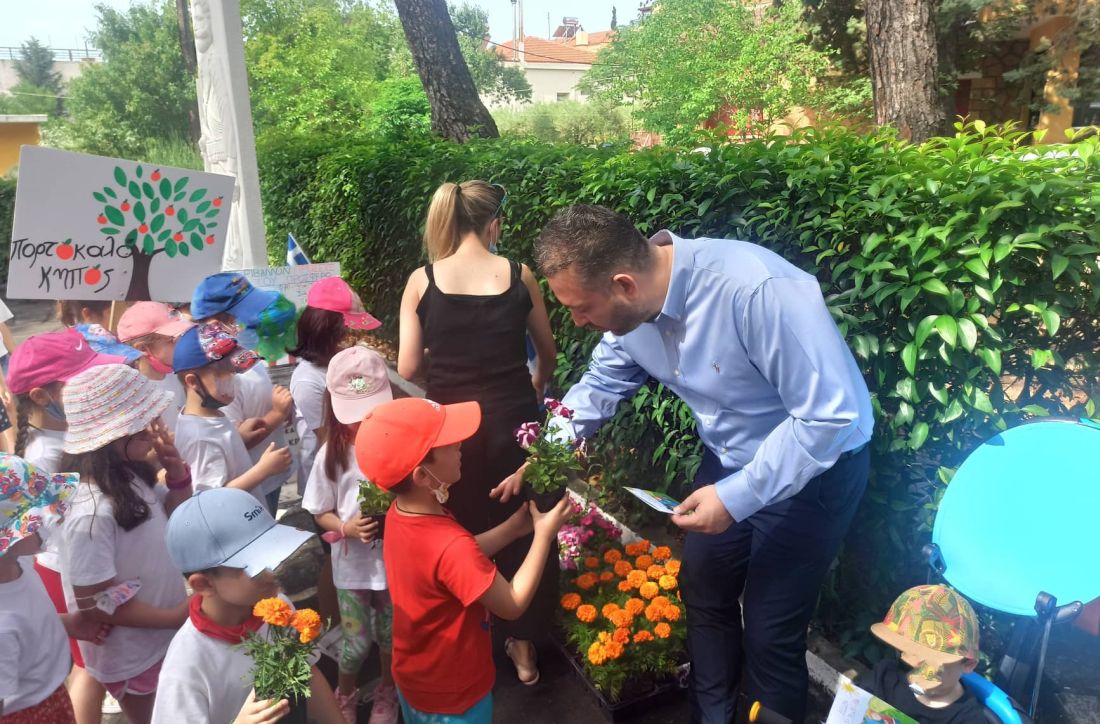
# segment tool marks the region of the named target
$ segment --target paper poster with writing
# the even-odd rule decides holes
[[[181,302],[190,300],[196,284],[205,276],[220,271],[234,185],[233,177],[132,161],[81,154],[25,145],[21,151],[7,289],[9,299],[150,300]]]
[[[309,287],[319,279],[340,275],[341,268],[338,262],[259,268],[239,270],[255,287],[279,291],[300,310],[306,306],[306,299]]]
[[[891,705],[857,686],[847,677],[841,674],[838,681],[837,692],[825,724],[918,724],[916,721]]]

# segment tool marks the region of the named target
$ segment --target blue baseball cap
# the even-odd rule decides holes
[[[170,557],[181,572],[192,573],[222,566],[244,570],[249,577],[255,577],[267,569],[274,570],[312,537],[312,533],[276,523],[261,501],[246,491],[234,488],[215,488],[198,492],[175,509],[169,519],[166,530],[166,543]]]
[[[98,324],[79,324],[74,327],[86,340],[93,351],[99,354],[123,358],[126,364],[132,364],[137,360],[144,356],[142,352],[131,346],[120,342],[117,337],[104,327]]]
[[[256,326],[263,311],[279,298],[278,292],[255,288],[244,275],[238,272],[224,272],[208,276],[199,283],[193,295],[190,312],[193,319],[202,320],[223,312],[231,314],[244,326]]]
[[[257,354],[240,346],[235,338],[230,335],[221,324],[215,322],[197,325],[184,332],[178,339],[174,348],[172,368],[176,372],[201,368],[222,359],[228,359],[234,372],[240,373],[252,368],[260,359]]]

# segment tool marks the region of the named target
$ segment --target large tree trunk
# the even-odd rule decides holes
[[[179,39],[185,67],[193,79],[197,72],[197,57],[190,13],[189,0],[176,0],[176,8]],[[188,109],[189,123],[189,138],[192,143],[197,145],[201,135],[201,127],[197,104]]]
[[[461,143],[475,136],[493,138],[499,135],[495,122],[481,101],[467,65],[461,53],[445,0],[394,0],[415,63],[431,107],[432,129],[444,137]]]
[[[936,0],[865,0],[865,12],[876,120],[879,125],[894,125],[902,137],[917,144],[945,131],[944,104],[938,93],[937,79],[938,55],[935,21]]]

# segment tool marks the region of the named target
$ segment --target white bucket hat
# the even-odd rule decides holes
[[[63,405],[68,426],[63,450],[70,454],[79,454],[99,449],[114,441],[142,431],[173,404],[175,397],[132,368],[119,364],[109,364],[91,368],[70,379],[63,389]]]

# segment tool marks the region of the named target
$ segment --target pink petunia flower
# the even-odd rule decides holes
[[[521,447],[528,450],[537,440],[541,431],[541,426],[536,422],[527,422],[519,426],[515,432],[515,438]]]

